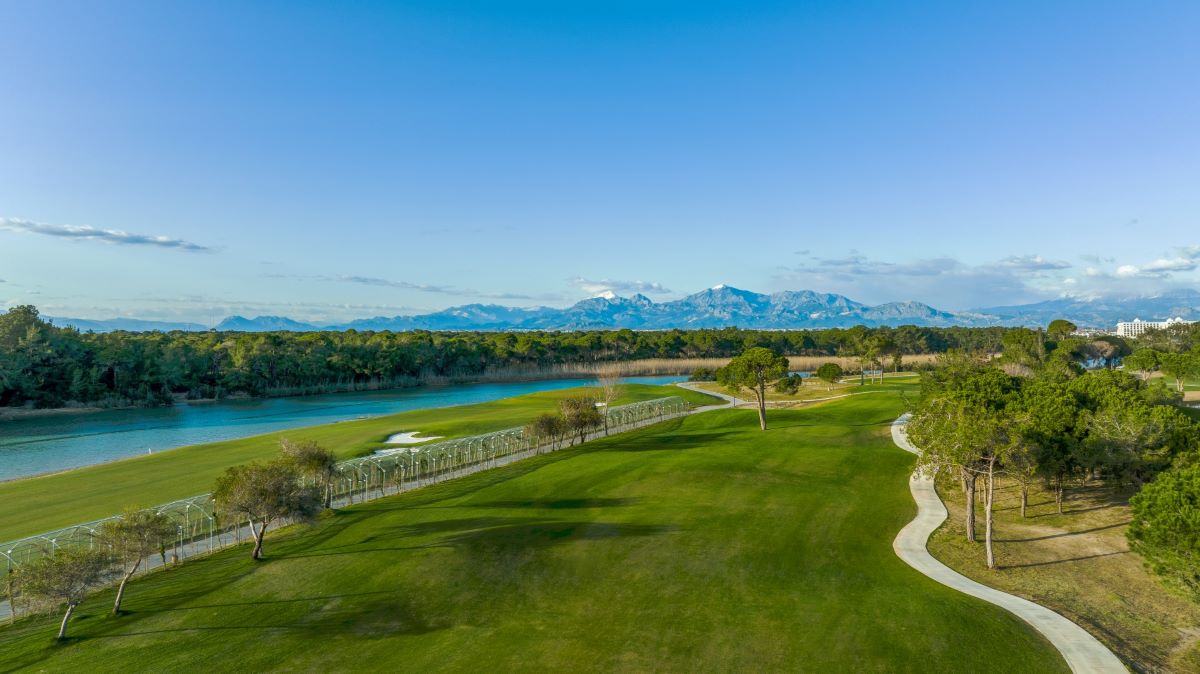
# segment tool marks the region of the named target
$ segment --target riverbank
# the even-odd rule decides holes
[[[580,378],[508,383],[488,383],[421,387],[381,392],[355,392],[284,398],[225,400],[208,403],[59,415],[21,419],[0,424],[0,480],[26,477],[166,451],[183,446],[235,440],[261,434],[390,415],[413,410],[475,404],[539,392],[594,385],[596,379]],[[636,377],[623,380],[627,383],[669,384],[680,377]]]
[[[315,441],[344,459],[390,447],[384,442],[390,435],[408,429],[420,429],[427,434],[450,438],[481,434],[521,424],[537,415],[556,409],[561,398],[580,393],[578,388],[563,388],[451,407],[428,408],[365,419],[287,429],[226,441],[191,445],[35,477],[28,477],[0,483],[0,540],[10,540],[114,514],[129,506],[151,506],[206,491],[227,467],[276,457],[281,437]],[[676,395],[701,406],[718,401],[712,397],[674,386],[626,384],[617,405]]]
[[[306,397],[332,394],[400,391],[413,388],[495,383],[517,383],[598,377],[602,372],[611,371],[622,377],[665,376],[686,376],[699,369],[714,370],[728,363],[729,357],[712,358],[672,358],[566,363],[548,366],[499,368],[473,375],[402,377],[387,380],[313,386],[273,388],[263,396],[251,396],[242,393],[218,397],[189,398],[177,396],[174,404],[151,405],[145,404],[113,405],[82,404],[52,408],[0,407],[0,422],[110,411],[164,408],[187,405],[200,405],[232,401]],[[824,362],[838,363],[846,372],[857,372],[859,366],[856,358],[835,356],[794,356],[788,356],[790,370],[794,372],[812,372]],[[904,356],[905,366],[931,363],[937,358],[935,353]]]

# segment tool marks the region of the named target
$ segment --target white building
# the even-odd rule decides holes
[[[1175,317],[1162,322],[1146,321],[1142,321],[1139,317],[1129,322],[1119,322],[1117,325],[1116,334],[1121,337],[1137,337],[1149,330],[1153,330],[1164,329],[1177,324],[1187,324],[1191,321],[1186,321],[1180,317]]]

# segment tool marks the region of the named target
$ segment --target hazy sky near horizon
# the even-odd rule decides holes
[[[5,45],[0,84],[0,307],[31,303],[53,316],[214,320],[228,314],[282,314],[315,321],[427,311],[471,302],[562,306],[605,290],[669,300],[720,283],[761,291],[813,289],[871,302],[914,299],[947,309],[1021,303],[1067,294],[1146,293],[1200,282],[1200,2],[1065,2],[508,2],[290,3],[0,2]]]

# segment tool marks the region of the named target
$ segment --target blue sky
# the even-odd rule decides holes
[[[425,311],[468,302],[563,305],[605,290],[669,300],[722,282],[754,290],[815,289],[870,302],[914,299],[951,309],[1023,302],[1068,294],[1139,293],[1198,283],[1200,230],[1200,3],[1064,2],[960,3],[580,2],[241,3],[0,2],[5,47],[0,69],[0,306],[34,302],[48,315],[210,320],[235,312],[324,320]]]

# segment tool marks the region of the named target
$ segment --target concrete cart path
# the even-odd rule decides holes
[[[935,559],[926,548],[928,538],[948,516],[945,507],[937,493],[932,479],[914,473],[910,479],[910,489],[918,507],[918,515],[899,532],[893,543],[894,550],[901,559],[926,576],[946,586],[1004,608],[1027,622],[1051,642],[1064,657],[1072,671],[1078,673],[1127,674],[1127,669],[1108,648],[1088,632],[1066,618],[1050,609],[1029,601],[986,586],[962,575]],[[895,421],[891,429],[894,442],[900,448],[915,454],[920,452],[907,440],[906,427],[909,415],[905,414]]]
[[[677,382],[676,386],[696,392],[723,399],[725,402],[721,404],[714,404],[698,407],[691,411],[691,413],[699,413],[719,409],[725,409],[735,407],[739,405],[748,404],[748,402],[726,393],[709,390],[699,386],[698,384],[690,382]]]

